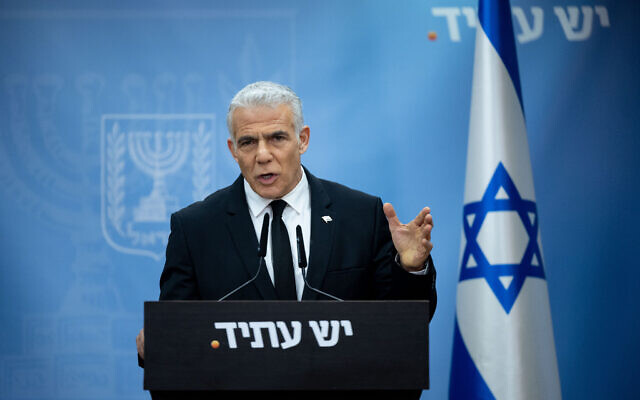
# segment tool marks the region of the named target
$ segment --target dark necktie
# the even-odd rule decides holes
[[[297,300],[294,276],[292,255],[291,250],[288,233],[282,217],[283,211],[287,204],[284,200],[276,200],[270,203],[273,213],[273,218],[271,226],[272,252],[272,258],[274,273],[275,289],[279,300]]]

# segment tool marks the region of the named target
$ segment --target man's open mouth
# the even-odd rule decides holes
[[[258,176],[258,180],[262,183],[265,184],[269,184],[273,182],[278,176],[277,174],[269,173],[267,174],[262,174]]]

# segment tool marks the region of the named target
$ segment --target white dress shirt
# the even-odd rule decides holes
[[[296,235],[296,226],[301,225],[306,256],[308,265],[310,245],[311,207],[309,186],[306,175],[303,170],[301,179],[294,189],[282,198],[288,205],[283,211],[282,218],[287,229],[292,255],[297,298],[301,300],[304,287],[304,282],[301,269],[298,266],[298,255]],[[244,187],[251,217],[256,233],[256,237],[260,237],[264,215],[267,212],[270,216],[270,226],[273,216],[273,212],[269,204],[274,200],[264,198],[260,196],[253,190],[245,179],[244,182]],[[268,272],[272,282],[274,282],[274,274],[271,247],[271,229],[269,229],[268,242],[265,261]]]

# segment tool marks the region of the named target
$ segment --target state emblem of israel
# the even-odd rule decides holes
[[[169,233],[169,218],[172,213],[194,201],[202,200],[212,189],[214,143],[213,136],[215,115],[171,114],[115,114],[102,116],[101,136],[101,215],[103,236],[114,249],[126,253],[147,256],[160,260],[163,256]]]

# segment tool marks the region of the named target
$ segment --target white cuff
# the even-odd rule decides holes
[[[407,271],[410,273],[416,275],[425,275],[428,273],[429,267],[429,258],[427,258],[423,269],[418,271]],[[398,266],[402,267],[401,262],[400,264],[399,254],[396,254],[394,261],[395,261]]]

